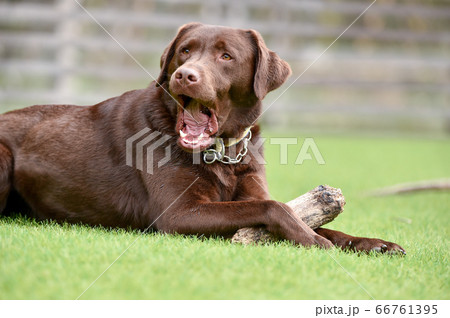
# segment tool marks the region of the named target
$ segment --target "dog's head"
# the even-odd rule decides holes
[[[223,138],[238,138],[248,126],[252,125],[261,113],[261,101],[267,93],[281,86],[292,72],[289,65],[276,54],[267,48],[260,34],[253,30],[244,30],[225,27],[191,23],[181,27],[177,35],[166,49],[161,58],[161,72],[156,85],[163,85],[168,88],[171,95],[178,101],[178,105],[176,130],[179,134],[178,144],[185,150],[195,152],[204,150],[212,145],[215,137],[219,136]]]

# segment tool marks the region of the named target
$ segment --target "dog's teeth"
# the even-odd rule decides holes
[[[209,135],[208,134],[204,132],[202,133],[198,136],[189,136],[188,138],[188,134],[183,132],[184,131],[180,130],[179,131],[180,136],[184,143],[191,145],[195,145],[194,146],[200,143],[200,141],[205,139],[209,137]]]
[[[183,141],[188,144],[194,145],[198,143],[199,141],[198,139],[194,139],[190,140],[186,138],[183,138]]]

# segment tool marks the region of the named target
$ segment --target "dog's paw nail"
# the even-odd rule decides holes
[[[396,254],[406,255],[407,254],[406,251],[400,248],[395,250]]]
[[[386,252],[386,254],[391,255],[395,255],[402,256],[406,255],[406,251],[400,248],[396,247],[397,248],[394,248]]]

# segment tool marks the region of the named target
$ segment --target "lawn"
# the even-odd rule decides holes
[[[288,165],[279,165],[279,146],[267,144],[266,152],[268,180],[274,199],[287,201],[321,184],[328,184],[342,189],[347,201],[345,212],[327,227],[358,235],[379,237],[399,243],[407,250],[407,257],[397,257],[348,254],[335,249],[330,251],[294,247],[285,242],[263,246],[247,246],[233,245],[224,240],[150,234],[143,235],[133,232],[48,223],[38,223],[22,217],[0,218],[0,299],[75,299],[81,295],[80,299],[372,299],[446,299],[450,298],[449,262],[449,242],[448,238],[450,197],[449,192],[425,192],[385,197],[371,197],[366,195],[369,190],[404,182],[450,177],[450,140],[332,136],[319,136],[314,139],[326,163],[322,166],[311,160],[301,165],[293,165],[301,145],[290,146]],[[84,294],[86,289],[118,256],[135,242]]]

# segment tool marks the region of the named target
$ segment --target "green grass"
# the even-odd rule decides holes
[[[403,182],[450,177],[450,144],[448,140],[420,140],[337,136],[315,138],[316,142],[326,162],[323,166],[311,161],[298,166],[293,165],[300,146],[290,146],[289,165],[278,165],[279,146],[267,144],[266,153],[269,185],[274,198],[281,201],[287,201],[323,183],[342,188],[347,201],[346,210],[328,227],[359,235],[378,237],[397,242],[407,250],[407,257],[396,257],[350,254],[334,250],[329,251],[293,247],[285,242],[263,246],[248,246],[232,245],[228,241],[156,234],[140,235],[136,232],[116,231],[80,226],[39,223],[20,217],[0,219],[0,299],[75,299],[132,243],[138,239],[119,260],[84,293],[81,299],[366,299],[371,298],[360,286],[377,299],[448,299],[450,295],[448,258],[449,242],[448,238],[450,197],[448,192],[419,193],[377,198],[364,196],[368,190]]]

